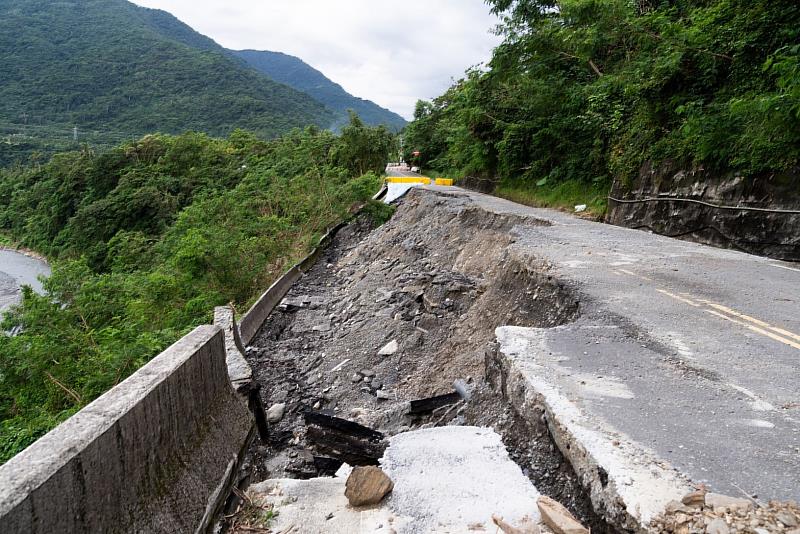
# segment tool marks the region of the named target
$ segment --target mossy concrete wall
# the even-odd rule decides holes
[[[207,530],[216,511],[227,495],[243,450],[252,435],[253,419],[242,398],[235,393],[229,382],[223,332],[215,326],[201,326],[176,343],[123,382],[96,400],[0,468],[0,530],[5,533],[101,532],[201,532]]]

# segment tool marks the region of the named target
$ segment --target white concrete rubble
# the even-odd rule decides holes
[[[484,529],[493,532],[492,514],[496,514],[512,525],[517,525],[526,515],[534,521],[540,520],[536,503],[539,493],[517,464],[510,459],[499,435],[487,428],[453,426],[428,429],[400,434],[392,438],[381,462],[383,469],[396,484],[387,504],[397,515],[409,518],[409,523],[402,532],[417,533],[453,533]]]
[[[344,532],[356,534],[377,533],[413,534],[422,533],[454,534],[476,531],[493,531],[492,514],[500,516],[511,525],[518,525],[526,516],[535,523],[540,520],[537,504],[538,492],[508,455],[499,435],[490,429],[474,427],[443,427],[403,433],[392,438],[380,466],[394,482],[394,489],[378,507],[351,508],[345,496],[345,482],[350,469],[342,468],[335,478],[320,478],[308,480],[271,480],[251,487],[250,493],[274,505],[277,516],[269,526],[275,531],[280,532],[293,528],[294,533]]]

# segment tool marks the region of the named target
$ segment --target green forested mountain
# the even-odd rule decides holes
[[[714,173],[734,172],[750,181],[798,167],[800,157],[800,3],[793,0],[487,0],[501,17],[504,40],[485,69],[473,70],[437,100],[418,103],[414,121],[407,129],[405,147],[410,152],[419,149],[421,165],[499,181],[500,187],[548,196],[557,187],[565,194],[577,190],[577,200],[586,200],[587,191],[602,205],[612,179],[626,184],[644,170],[671,162],[678,168],[702,168]]]
[[[334,127],[340,127],[347,122],[349,109],[355,111],[366,124],[373,125],[384,125],[393,130],[398,131],[408,123],[401,116],[370,101],[355,97],[347,92],[339,85],[330,80],[326,76],[297,57],[277,52],[248,50],[232,52],[237,56],[243,59],[253,67],[271,78],[308,94],[337,113],[337,120]]]
[[[73,127],[78,127],[78,141],[99,141],[106,145],[158,131],[172,133],[194,130],[225,136],[239,126],[271,138],[294,127],[315,124],[327,128],[335,118],[333,113],[308,95],[266,78],[213,42],[164,12],[143,8],[123,0],[0,0],[0,164],[20,148],[46,140],[66,144],[73,139]]]

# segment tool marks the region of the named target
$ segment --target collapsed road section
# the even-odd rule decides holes
[[[255,441],[248,455],[250,482],[263,489],[280,479],[305,479],[334,474],[344,465],[391,465],[391,447],[403,447],[400,436],[433,427],[472,425],[494,428],[502,437],[510,455],[539,491],[556,499],[595,531],[672,530],[691,521],[706,526],[718,520],[731,527],[791,530],[797,507],[766,505],[768,498],[796,499],[799,485],[797,390],[786,377],[798,374],[793,336],[800,328],[796,304],[755,308],[729,292],[729,277],[737,277],[740,292],[779,296],[791,302],[792,272],[781,268],[763,289],[750,272],[769,267],[767,260],[583,221],[455,189],[428,189],[409,191],[392,220],[374,231],[365,217],[342,229],[314,267],[295,285],[246,350],[270,424],[268,437]],[[738,369],[757,355],[770,354],[769,366],[758,375]],[[387,505],[404,521],[399,498],[391,495]],[[723,506],[713,506],[717,494],[736,495]],[[765,389],[761,380],[772,380],[772,389]]]

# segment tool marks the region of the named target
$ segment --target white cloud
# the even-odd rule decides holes
[[[490,32],[497,21],[482,0],[199,0],[133,0],[136,4],[168,11],[195,29],[228,48],[281,51],[299,57],[357,96],[369,99],[410,119],[416,99],[437,97],[469,67],[488,60],[499,39]]]

